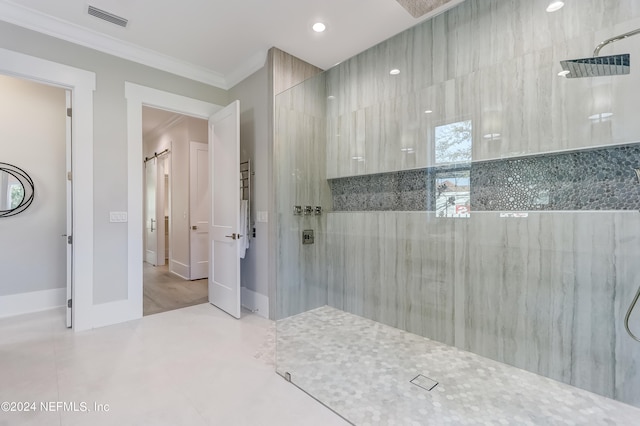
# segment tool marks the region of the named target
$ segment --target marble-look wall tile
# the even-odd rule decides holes
[[[271,73],[273,88],[273,95],[276,96],[286,91],[308,79],[315,76],[323,71],[323,70],[299,59],[277,48],[274,47],[269,50],[270,62],[273,66]]]
[[[326,212],[331,210],[331,196],[326,177],[326,130],[324,86],[324,75],[318,75],[276,96],[275,107],[274,169],[276,193],[276,278],[277,318],[286,317],[327,304],[326,214],[293,216],[293,205],[320,207]],[[302,246],[302,231],[308,229],[315,231],[315,244]]]
[[[332,213],[328,214],[329,288],[329,305],[396,327],[450,344],[454,344],[454,286],[458,272],[455,262],[456,254],[455,249],[456,235],[463,235],[465,222],[435,220],[435,215],[421,212],[399,214],[391,212],[364,212],[360,213]]]
[[[624,315],[638,285],[636,261],[640,255],[640,217],[637,212],[529,212],[527,217],[505,218],[496,213],[482,212],[465,219],[439,218],[428,212],[346,212],[328,214],[329,287],[328,304],[334,307],[421,335],[628,403],[640,406],[640,377],[636,371],[640,354],[640,345],[629,338],[623,327]],[[632,327],[640,330],[640,310],[632,318]]]
[[[613,398],[637,405],[640,382],[633,359],[640,354],[640,345],[633,347],[622,327],[623,313],[637,284],[634,277],[637,271],[630,260],[640,257],[640,223],[637,212],[617,213],[531,213],[525,218],[502,218],[498,214],[480,213],[469,218],[467,281],[465,288],[465,312],[466,336],[464,349]]]
[[[311,116],[285,108],[276,107],[276,127],[277,131],[275,151],[278,157],[276,174],[278,227],[277,282],[278,318],[289,316],[326,304],[327,296],[327,285],[325,236],[326,216],[305,215],[297,216],[293,215],[293,206],[321,206],[327,212],[331,207],[330,192],[324,174],[324,162],[317,160],[323,158],[326,123],[324,119]],[[315,231],[315,244],[302,246],[302,230],[311,229]]]
[[[638,277],[638,252],[640,243],[638,241],[638,227],[639,219],[637,214],[615,215],[613,227],[614,231],[615,249],[610,255],[615,259],[615,273],[616,285],[614,289],[615,293],[613,304],[613,321],[615,329],[615,383],[614,398],[636,406],[640,406],[640,348],[640,343],[634,340],[628,335],[624,326],[623,320],[640,285]],[[630,316],[629,327],[636,336],[640,336],[640,304],[637,304]]]
[[[587,0],[578,7],[567,7],[554,14],[545,13],[543,5],[523,0],[499,1],[469,0],[455,8],[394,37],[327,71],[328,115],[328,177],[333,178],[433,166],[434,132],[436,126],[471,119],[473,127],[473,160],[476,161],[640,141],[640,122],[633,117],[637,79],[626,76],[574,79],[558,78],[560,60],[590,56],[594,46],[604,39],[640,27],[640,12],[636,1],[625,0],[604,6],[601,1]],[[616,46],[635,57],[640,57],[640,44],[624,40]],[[353,123],[363,112],[365,126]],[[388,73],[393,68],[399,68],[400,74],[393,76]],[[403,149],[415,147],[410,156]],[[612,114],[603,120],[599,114]],[[434,111],[425,117],[424,110]]]

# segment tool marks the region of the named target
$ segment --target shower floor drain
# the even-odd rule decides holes
[[[439,383],[438,382],[423,375],[419,375],[410,381],[410,382],[415,385],[428,391],[430,391],[436,387]]]

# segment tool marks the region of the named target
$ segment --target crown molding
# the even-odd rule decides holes
[[[0,0],[0,20],[76,44],[151,67],[183,77],[226,90],[230,87],[225,76],[218,72],[147,49],[98,32],[14,3],[7,0]],[[236,75],[243,75],[237,71]]]
[[[268,50],[262,50],[251,56],[241,64],[242,65],[226,76],[226,79],[229,89],[233,87],[251,75],[265,66],[267,58]]]

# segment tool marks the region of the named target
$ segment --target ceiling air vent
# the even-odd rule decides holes
[[[430,13],[435,11],[437,9],[442,8],[449,3],[451,3],[450,7],[462,1],[444,0],[395,0],[404,8],[415,18],[419,18]]]
[[[127,27],[128,20],[119,16],[110,13],[90,5],[88,7],[88,14],[103,20],[122,27]]]

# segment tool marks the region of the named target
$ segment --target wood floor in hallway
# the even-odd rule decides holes
[[[208,302],[208,280],[204,279],[192,281],[185,280],[169,272],[168,266],[153,266],[144,262],[144,291],[143,314],[145,316],[173,310]]]

